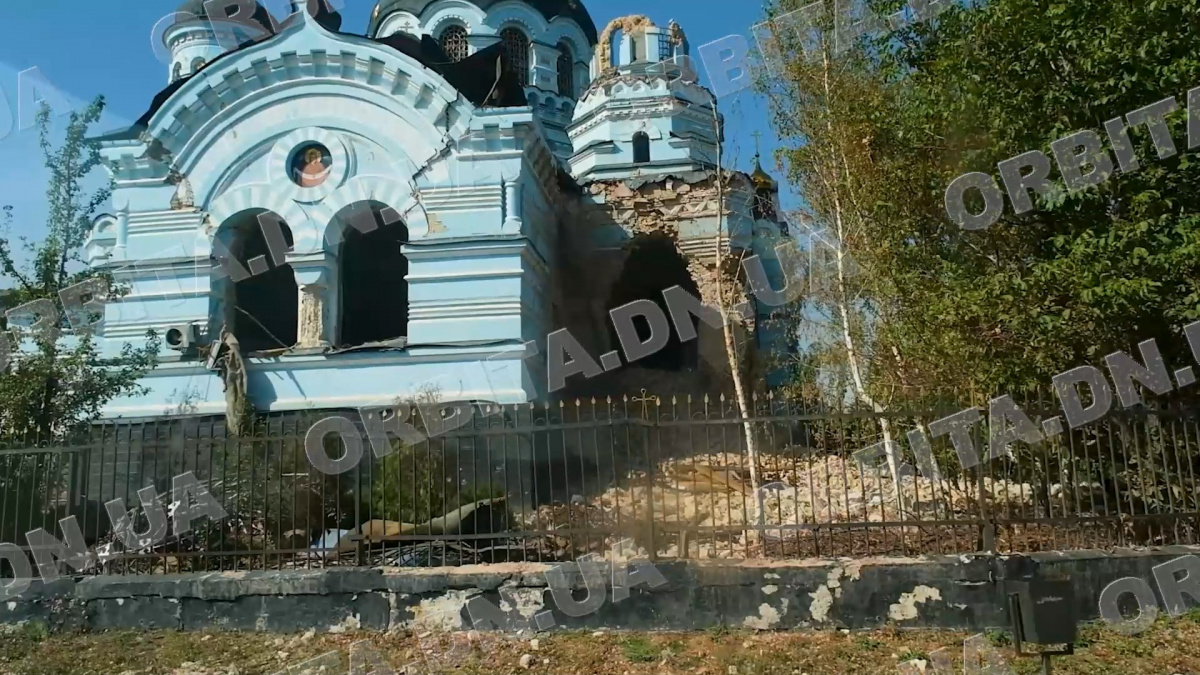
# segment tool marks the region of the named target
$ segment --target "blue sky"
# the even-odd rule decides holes
[[[21,130],[20,105],[18,73],[34,67],[74,106],[103,94],[109,107],[97,133],[127,126],[147,109],[153,96],[167,84],[167,67],[157,59],[151,36],[157,22],[175,10],[181,0],[8,0],[0,3],[0,25],[6,28],[5,40],[0,40],[0,86],[8,112],[13,118],[12,131],[0,141],[0,205],[13,205],[16,217],[15,234],[41,235],[45,213],[43,198],[47,176],[33,129]],[[764,13],[759,2],[715,2],[711,0],[584,0],[599,29],[616,16],[643,13],[660,25],[676,19],[688,35],[703,81],[708,81],[696,48],[736,32],[750,37],[750,28]],[[719,103],[727,121],[725,150],[727,165],[747,170],[752,164],[756,132],[760,132],[766,169],[777,174],[770,152],[777,146],[763,101],[750,91],[724,96]],[[376,0],[342,0],[343,31],[363,33]],[[278,17],[286,15],[287,0],[263,0],[263,4]],[[6,114],[0,109],[0,136],[6,127]],[[785,195],[785,205],[796,204],[795,195]]]

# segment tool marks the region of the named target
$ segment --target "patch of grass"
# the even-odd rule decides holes
[[[855,645],[858,649],[866,651],[872,651],[884,645],[882,641],[874,639],[868,635],[864,634],[855,637],[854,642]]]
[[[899,654],[898,661],[902,663],[917,659],[928,661],[929,657],[926,652],[909,648],[907,648]]]
[[[1102,628],[1099,626],[1085,625],[1087,626],[1081,626],[1078,632],[1075,645],[1077,649],[1082,649],[1090,647],[1102,638],[1101,632]]]
[[[655,661],[659,658],[660,652],[654,644],[644,637],[636,636],[631,636],[624,639],[622,643],[622,650],[625,657],[628,661],[635,663],[647,663]]]
[[[735,630],[676,632],[605,632],[601,637],[588,630],[544,634],[534,662],[527,671],[518,665],[522,656],[530,651],[528,640],[508,635],[480,634],[470,649],[455,653],[442,672],[465,675],[585,673],[591,675],[659,675],[664,672],[685,675],[850,675],[896,675],[898,664],[927,657],[943,647],[954,674],[963,672],[963,642],[971,633],[923,630],[842,632],[835,630],[753,633]],[[238,632],[188,633],[169,631],[115,631],[100,633],[44,633],[43,627],[15,628],[0,634],[0,673],[7,675],[110,675],[128,672],[138,675],[159,675],[176,672],[221,673],[237,672],[241,675],[271,675],[288,671],[288,667],[334,650],[341,654],[344,674],[350,647],[361,639],[367,641],[396,672],[430,644],[448,645],[450,640],[440,634],[429,640],[404,631],[386,634],[363,632],[309,635]],[[1075,656],[1055,658],[1055,675],[1161,675],[1173,673],[1196,673],[1200,657],[1200,623],[1177,621],[1158,624],[1135,636],[1121,636],[1102,624],[1084,626]],[[991,646],[1002,639],[993,633],[983,645],[1007,659],[1014,674],[1031,675],[1040,671],[1038,658],[1013,658],[1010,648]]]
[[[985,632],[985,636],[989,643],[996,647],[1007,647],[1012,645],[1013,643],[1011,635],[1007,631],[995,630],[989,630]]]
[[[1200,624],[1200,606],[1191,608],[1179,618],[1195,623]]]
[[[20,634],[29,641],[35,644],[40,643],[49,638],[50,634],[48,626],[44,622],[38,621],[30,621],[20,626]]]
[[[719,640],[727,636],[730,632],[727,626],[721,624],[720,626],[710,627],[704,630],[713,640]]]
[[[1147,641],[1133,636],[1113,635],[1108,638],[1107,643],[1109,648],[1116,653],[1123,656],[1140,657],[1146,657],[1152,655],[1154,651],[1153,646]]]

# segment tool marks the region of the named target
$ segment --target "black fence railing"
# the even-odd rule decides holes
[[[333,476],[316,469],[306,452],[305,436],[321,416],[292,414],[261,419],[241,438],[229,435],[221,418],[190,418],[98,425],[70,443],[47,445],[13,441],[0,446],[0,541],[27,547],[26,533],[40,527],[61,538],[57,521],[74,515],[88,547],[99,554],[98,573],[134,573],[327,567],[331,565],[446,566],[513,561],[559,561],[606,550],[620,542],[653,559],[900,555],[996,550],[1001,552],[1196,543],[1200,515],[1198,418],[1189,407],[1126,410],[1032,446],[1015,443],[1011,454],[965,469],[946,436],[931,441],[936,474],[914,456],[905,434],[957,409],[876,413],[845,409],[812,409],[772,398],[755,398],[753,414],[743,418],[729,399],[644,396],[476,409],[468,424],[424,440],[373,437],[356,410],[338,413],[363,448],[362,460]],[[132,509],[139,491],[151,486],[163,505],[172,502],[172,478],[191,472],[211,493],[226,517],[194,521],[190,530],[133,548],[120,541],[105,503],[118,498]],[[894,479],[883,461],[878,469],[861,466],[853,453],[884,439],[884,427],[901,449],[898,460],[927,469]],[[333,460],[348,452],[337,436],[328,436],[320,448]],[[987,430],[982,423],[973,430],[980,457],[987,456]],[[132,522],[137,533],[150,529],[144,514],[137,509]],[[1026,410],[1038,425],[1043,416],[1034,405]]]

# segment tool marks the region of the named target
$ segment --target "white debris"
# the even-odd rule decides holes
[[[826,621],[834,600],[834,596],[828,587],[823,585],[814,592],[809,594],[813,600],[810,606],[810,612],[814,621],[821,622]]]
[[[917,605],[933,600],[941,600],[940,590],[929,586],[919,585],[911,592],[903,593],[898,602],[890,605],[889,610],[889,618],[896,621],[900,621],[917,618],[918,614]]]
[[[745,617],[743,624],[745,627],[756,630],[769,630],[775,625],[779,623],[781,619],[780,613],[768,604],[764,602],[759,608],[759,615]]]

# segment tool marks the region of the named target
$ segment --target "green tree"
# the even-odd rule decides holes
[[[1053,158],[1052,142],[1084,129],[1098,134],[1113,157],[1105,123],[1171,96],[1185,108],[1188,90],[1200,84],[1200,61],[1191,46],[1200,20],[1198,0],[990,0],[980,3],[951,3],[937,17],[838,44],[830,0],[821,19],[798,32],[793,21],[776,23],[766,55],[775,75],[762,82],[772,101],[776,129],[789,142],[782,157],[813,221],[836,232],[861,277],[809,302],[842,302],[841,325],[856,347],[821,343],[822,357],[844,366],[857,364],[870,400],[889,408],[984,404],[988,396],[1042,389],[1060,372],[1088,363],[1102,366],[1103,356],[1153,338],[1176,367],[1192,360],[1180,328],[1200,316],[1200,168],[1188,137],[1187,111],[1180,109],[1166,119],[1176,150],[1162,160],[1144,124],[1128,130],[1141,169],[1115,172],[1100,184],[1069,192],[1056,166],[1050,176],[1056,187],[1018,216],[1006,195],[1003,217],[985,230],[968,231],[951,221],[945,207],[946,186],[966,172],[985,172],[1000,181],[996,163],[1036,149]],[[1200,458],[1162,431],[1153,417],[1146,422],[1148,453],[1124,418],[1116,417],[1075,435],[1083,443],[1085,431],[1116,439],[1106,458],[1017,447],[1017,461],[990,470],[1041,483],[1042,513],[1051,513],[1051,483],[1104,484],[1108,503],[1123,501],[1128,512],[1159,512],[1173,505],[1186,511],[1195,501],[1186,485],[1169,477],[1193,470]],[[877,16],[890,17],[902,6],[899,0],[867,0]],[[778,0],[769,11],[776,17],[810,4],[800,0]],[[954,457],[944,445],[938,463],[953,470]],[[1088,503],[1091,488],[1066,501]]]
[[[894,144],[879,134],[890,95],[876,59],[867,50],[839,50],[831,0],[825,13],[808,14],[808,30],[796,30],[795,14],[779,19],[766,42],[763,85],[770,94],[779,136],[796,142],[785,155],[790,180],[801,188],[806,202],[799,218],[807,228],[823,233],[829,246],[814,241],[806,300],[796,329],[806,347],[796,364],[809,374],[829,373],[819,381],[801,382],[792,388],[795,395],[816,384],[834,401],[850,400],[876,413],[886,413],[895,392],[873,385],[871,376],[882,368],[876,329],[890,310],[887,271],[861,268],[858,258],[871,263],[872,233],[879,225],[874,208],[887,169],[876,162],[879,147],[893,150]],[[899,464],[892,450],[897,439],[892,421],[880,414],[878,422],[881,439],[887,442],[887,462],[894,481],[899,481]],[[774,8],[777,18],[807,3],[783,4]]]
[[[995,394],[1046,384],[1054,374],[1154,337],[1170,356],[1187,354],[1179,328],[1200,316],[1200,165],[1188,147],[1185,110],[1168,117],[1178,153],[1160,161],[1144,125],[1129,130],[1142,167],[1081,191],[1067,192],[1057,171],[1051,174],[1061,189],[1035,201],[1035,210],[1017,217],[1006,198],[1004,217],[985,231],[966,231],[949,220],[944,204],[946,186],[964,172],[981,171],[998,177],[996,162],[1036,149],[1053,158],[1050,142],[1085,128],[1105,137],[1105,122],[1172,95],[1182,103],[1189,88],[1200,84],[1200,60],[1192,47],[1200,19],[1197,0],[991,0],[971,6],[955,4],[931,21],[916,22],[858,43],[824,63],[812,36],[829,36],[829,25],[807,34],[809,50],[800,51],[796,33],[785,34],[781,76],[768,81],[781,136],[794,142],[784,155],[792,179],[825,223],[835,218],[834,195],[854,229],[846,244],[866,277],[860,298],[870,320],[863,323],[871,390],[877,395],[911,386],[972,388]],[[900,1],[872,1],[880,17],[897,11]],[[784,0],[772,10],[779,14],[810,3]]]
[[[152,332],[141,347],[127,343],[116,358],[103,358],[94,339],[87,331],[69,331],[66,318],[60,317],[54,330],[21,332],[21,350],[0,375],[0,433],[38,442],[57,441],[98,416],[103,405],[115,397],[140,392],[137,380],[155,366],[159,342]],[[19,238],[28,262],[17,262],[9,232],[14,218],[12,207],[4,207],[5,228],[0,235],[0,277],[8,288],[3,295],[6,309],[45,299],[61,310],[59,292],[89,279],[108,278],[84,265],[80,255],[98,208],[110,198],[111,183],[91,192],[84,183],[101,162],[98,143],[87,137],[88,128],[99,119],[105,104],[100,97],[84,109],[70,114],[61,146],[53,146],[50,111],[44,105],[37,117],[39,140],[51,178],[46,192],[48,214],[44,238],[39,241]]]

